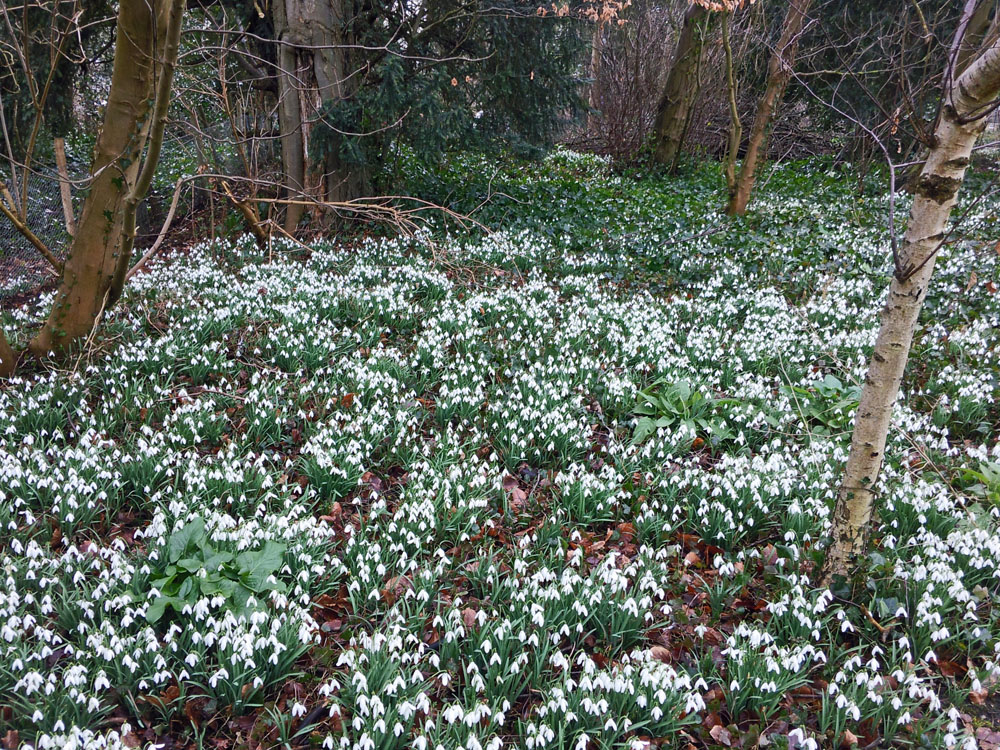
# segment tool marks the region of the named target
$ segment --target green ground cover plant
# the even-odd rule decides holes
[[[490,169],[471,156],[452,157],[439,172],[412,165],[409,190],[472,212],[494,233],[316,241],[309,250],[279,240],[264,254],[250,238],[199,244],[161,259],[135,278],[98,337],[63,365],[28,370],[0,388],[0,727],[36,748],[568,748],[971,748],[997,721],[1000,668],[1000,507],[997,503],[1000,285],[995,198],[975,203],[963,238],[944,247],[888,447],[868,568],[853,588],[831,592],[813,585],[889,266],[883,199],[856,191],[848,170],[819,159],[774,168],[761,180],[758,202],[744,219],[727,220],[717,168],[686,166],[679,178],[615,174],[603,160],[559,150],[543,162]],[[43,297],[4,314],[4,328],[22,343],[52,303]]]

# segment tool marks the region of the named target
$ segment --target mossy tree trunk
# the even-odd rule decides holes
[[[285,198],[299,200],[305,191],[306,156],[303,111],[300,100],[300,91],[298,57],[295,45],[296,41],[291,24],[296,17],[295,13],[288,14],[285,0],[277,0],[272,4],[273,24],[278,45],[278,110]],[[304,208],[301,204],[288,204],[285,215],[285,230],[290,233],[294,232],[302,217]]]
[[[759,102],[749,137],[747,148],[736,182],[735,189],[731,190],[726,212],[731,215],[743,215],[749,202],[759,166],[763,155],[774,114],[782,99],[793,71],[799,41],[812,0],[790,0],[782,27],[782,31],[778,44],[769,60],[767,80],[765,91]]]
[[[658,105],[654,127],[654,160],[667,167],[670,172],[675,172],[692,111],[700,91],[700,71],[705,40],[716,14],[697,3],[692,3],[686,11],[674,54],[672,64]]]
[[[863,388],[853,430],[851,447],[833,516],[832,541],[819,577],[823,585],[830,585],[838,576],[849,577],[866,548],[877,495],[876,486],[881,470],[893,406],[897,398],[918,317],[927,294],[938,250],[946,234],[949,219],[970,160],[972,150],[985,125],[985,114],[1000,92],[1000,44],[994,19],[992,31],[981,38],[980,52],[958,76],[952,68],[945,76],[944,102],[934,133],[934,144],[916,182],[907,231],[897,255],[896,270],[881,316],[881,324]],[[970,0],[965,10],[973,11],[976,0]]]
[[[68,346],[89,336],[108,307],[117,299],[121,292],[135,238],[135,210],[148,189],[158,158],[169,103],[170,83],[178,51],[183,0],[122,0],[119,5],[114,63],[110,90],[90,172],[92,179],[49,316],[28,347],[37,356],[63,352]]]
[[[301,203],[287,205],[285,230],[292,233],[301,221],[305,206],[301,202],[303,198],[319,201],[344,201],[361,196],[366,186],[362,174],[344,165],[334,152],[322,160],[311,160],[309,151],[310,131],[321,115],[324,103],[349,97],[354,77],[349,69],[348,5],[341,0],[275,0],[272,6],[272,16],[278,45],[279,121],[286,197]]]

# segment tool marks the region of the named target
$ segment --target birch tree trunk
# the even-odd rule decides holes
[[[28,347],[36,357],[64,351],[71,344],[87,337],[120,291],[115,279],[123,279],[131,257],[135,207],[144,195],[157,160],[162,133],[160,118],[165,119],[170,85],[156,87],[158,73],[161,82],[171,74],[176,57],[184,0],[122,0],[119,5],[113,73],[102,127],[91,169],[92,181],[66,261],[50,315]],[[147,140],[151,145],[145,160],[141,159]],[[156,88],[167,100],[155,101]],[[150,139],[151,130],[158,136]]]
[[[945,100],[934,134],[935,141],[916,183],[907,232],[899,251],[898,267],[881,314],[881,325],[870,363],[854,425],[851,447],[833,517],[832,541],[820,574],[821,584],[829,586],[837,576],[847,577],[865,551],[877,493],[875,487],[882,465],[893,405],[897,398],[917,320],[928,289],[936,257],[976,142],[985,125],[984,109],[1000,94],[1000,43],[992,33],[987,48],[957,79],[947,76]]]
[[[781,38],[769,61],[767,82],[764,94],[760,100],[750,134],[746,153],[740,169],[735,188],[731,193],[726,212],[731,215],[743,215],[749,202],[761,156],[764,151],[773,116],[783,97],[793,69],[799,40],[812,0],[791,0],[783,22]]]
[[[669,172],[675,173],[689,119],[700,90],[699,75],[705,38],[715,14],[699,4],[693,2],[686,11],[671,66],[657,110],[654,128],[654,160],[667,167]]]

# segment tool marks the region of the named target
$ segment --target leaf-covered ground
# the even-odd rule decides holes
[[[882,201],[855,193],[852,176],[821,162],[772,171],[750,216],[726,224],[718,175],[705,171],[677,180],[613,176],[599,160],[558,151],[541,167],[490,175],[486,164],[459,163],[452,174],[417,174],[425,189],[465,181],[464,193],[439,196],[460,209],[489,196],[498,234],[472,239],[373,240],[257,251],[249,240],[195,246],[138,277],[91,347],[55,369],[39,369],[3,386],[0,399],[0,741],[44,748],[146,747],[568,748],[867,747],[996,747],[1000,661],[1000,495],[997,204],[968,197],[967,237],[944,248],[891,434],[872,551],[861,581],[834,594],[812,587],[888,270]],[[6,328],[22,341],[45,312],[48,298],[6,315]]]

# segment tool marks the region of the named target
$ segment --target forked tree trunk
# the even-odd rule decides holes
[[[783,97],[792,73],[799,41],[806,17],[812,0],[790,0],[783,23],[781,36],[769,62],[766,88],[758,106],[750,133],[746,153],[737,178],[735,189],[731,193],[726,212],[731,215],[743,215],[749,202],[760,160],[764,151],[773,116]]]
[[[297,56],[284,0],[276,0],[273,5],[273,20],[278,47],[278,110],[285,198],[299,200],[305,191],[306,160],[303,117],[300,102],[300,88]],[[294,232],[302,217],[304,207],[300,204],[288,204],[285,215],[285,230],[290,234]]]
[[[335,152],[322,161],[309,159],[309,132],[325,103],[342,99],[351,95],[354,78],[348,68],[349,40],[344,37],[348,26],[347,5],[341,0],[275,0],[272,6],[275,34],[279,44],[279,117],[286,198],[297,200],[310,197],[318,201],[343,201],[362,196],[367,186],[362,171],[345,166]],[[300,203],[287,205],[285,228],[290,234],[297,228],[305,207]]]
[[[865,381],[853,431],[851,448],[833,516],[832,542],[819,578],[824,585],[830,585],[838,575],[847,577],[865,551],[876,498],[875,486],[881,469],[893,405],[896,400],[920,310],[926,296],[935,261],[975,143],[985,124],[984,109],[1000,92],[1000,42],[994,40],[980,57],[974,60],[946,94],[944,107],[935,129],[935,143],[916,183],[907,232],[899,252],[899,266],[882,313],[881,325]]]
[[[672,174],[676,169],[689,119],[700,90],[699,76],[705,39],[715,14],[699,4],[693,2],[686,11],[669,73],[658,105],[654,129],[654,160],[666,166]]]
[[[122,0],[119,5],[114,65],[106,109],[91,170],[92,180],[49,317],[28,348],[37,356],[64,351],[71,344],[89,336],[103,313],[118,295],[130,260],[134,230],[134,212],[152,177],[162,135],[162,121],[169,96],[169,82],[157,88],[157,75],[169,76],[176,57],[183,0]],[[166,95],[167,101],[153,103],[154,94]],[[151,147],[144,162],[141,157],[148,139]]]

